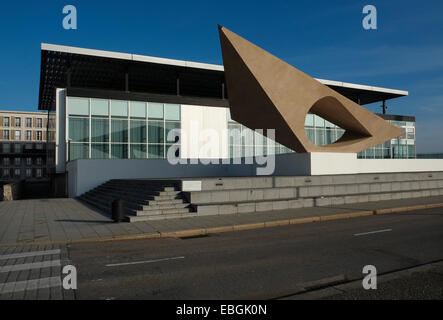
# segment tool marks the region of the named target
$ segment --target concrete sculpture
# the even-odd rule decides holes
[[[375,114],[371,112],[278,58],[227,29],[219,25],[219,31],[228,93],[232,119],[252,129],[275,129],[276,141],[298,152],[323,152],[356,153],[404,134],[404,131],[392,125]],[[315,114],[337,125],[345,130],[344,135],[336,142],[323,146],[317,146],[310,141],[305,132],[305,119],[308,112]]]

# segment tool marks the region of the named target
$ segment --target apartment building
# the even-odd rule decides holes
[[[53,160],[48,157],[48,142],[53,141],[55,127],[51,120],[48,121],[48,112],[43,112],[0,111],[0,181],[4,182],[14,180],[19,180],[23,179],[31,181],[48,179]]]

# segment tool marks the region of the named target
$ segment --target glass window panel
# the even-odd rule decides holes
[[[312,114],[307,114],[306,117],[305,122],[305,126],[312,126],[310,127],[314,126],[314,115]]]
[[[341,129],[337,129],[336,134],[336,141],[337,141],[344,135],[345,131],[346,130]]]
[[[108,100],[100,99],[91,99],[91,115],[94,116],[108,116],[109,114],[109,106]]]
[[[91,146],[91,158],[94,159],[105,159],[109,158],[109,146],[108,144],[104,144],[92,143]]]
[[[165,119],[168,120],[180,120],[180,105],[172,104],[165,104]]]
[[[370,148],[366,150],[366,158],[374,158],[374,148]]]
[[[323,129],[317,129],[315,130],[316,138],[316,145],[321,146],[325,144],[324,138],[325,134],[325,130]]]
[[[254,145],[264,145],[265,143],[265,139],[264,135],[258,132],[259,131],[254,131]]]
[[[166,142],[170,142],[169,143],[173,142],[177,142],[179,139],[179,137],[177,137],[177,133],[179,134],[181,133],[176,131],[172,133],[171,132],[171,137],[169,137],[169,134],[171,130],[176,129],[180,129],[180,122],[166,122],[165,125],[165,130]]]
[[[115,100],[111,100],[111,116],[120,117],[128,117],[128,103],[127,101]]]
[[[70,146],[70,154],[69,152],[70,161],[78,159],[88,159],[89,157],[89,144],[83,143],[72,143],[71,141]]]
[[[109,140],[109,123],[108,119],[92,119],[91,124],[92,122],[91,129],[91,136],[92,134],[91,141],[94,142],[108,142]]]
[[[333,129],[328,129],[326,130],[325,143],[328,144],[332,143],[336,141],[336,131]]]
[[[89,100],[90,99],[86,98],[68,97],[68,114],[71,115],[80,115],[89,116]]]
[[[375,149],[375,158],[379,159],[383,158],[383,150],[381,149],[377,149],[379,148]]]
[[[237,124],[228,124],[229,141],[230,145],[240,145],[241,143],[241,126]]]
[[[162,144],[149,144],[148,147],[148,158],[164,158],[164,145]]]
[[[164,143],[164,125],[163,121],[148,121],[148,142],[151,143]]]
[[[314,122],[316,127],[324,127],[325,123],[325,120],[322,118],[316,115],[314,115]]]
[[[336,126],[334,124],[326,120],[325,121],[325,126],[328,128],[333,128]]]
[[[111,158],[118,159],[127,159],[128,157],[128,145],[126,144],[111,144]]]
[[[130,109],[130,116],[136,118],[146,118],[146,103],[144,102],[131,102]]]
[[[79,118],[69,117],[69,139],[74,142],[88,142],[89,140],[89,119],[85,118]]]
[[[130,123],[131,131],[130,138],[131,142],[142,143],[146,143],[146,121],[135,120],[131,120]]]
[[[127,142],[128,140],[128,121],[126,120],[111,120],[111,142]]]
[[[243,127],[242,130],[242,141],[243,145],[253,145],[254,141],[254,131],[246,127]]]
[[[244,146],[243,148],[243,152],[242,156],[245,157],[252,157],[254,154],[254,147],[251,145],[247,146]]]
[[[408,154],[408,158],[414,158],[416,157],[415,150],[415,145],[408,145],[407,149],[409,150],[407,150]]]
[[[163,108],[163,104],[159,103],[148,103],[148,117],[150,118],[159,119],[163,119],[164,115]]]
[[[130,157],[132,159],[145,159],[146,157],[146,144],[131,144]]]
[[[315,129],[309,128],[305,128],[307,136],[311,142],[315,144]]]

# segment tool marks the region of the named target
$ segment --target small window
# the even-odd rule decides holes
[[[38,118],[36,119],[37,121],[37,126],[38,128],[42,128],[42,118]]]
[[[27,159],[26,157],[26,164],[27,166],[31,166],[32,164],[32,158],[28,157]]]
[[[21,144],[14,144],[14,152],[16,153],[20,153],[22,151]]]
[[[14,164],[15,166],[19,166],[21,163],[21,158],[14,158]]]
[[[42,131],[37,131],[36,134],[36,139],[39,141],[43,140],[42,139]]]
[[[148,117],[151,119],[163,119],[164,115],[163,104],[159,103],[149,103],[148,106]]]
[[[31,141],[32,139],[32,132],[31,130],[27,130],[26,133],[26,139],[27,141]]]
[[[16,130],[15,133],[15,140],[20,141],[21,139],[21,132],[20,130]]]
[[[10,138],[10,134],[9,130],[4,130],[3,133],[3,139],[5,140],[9,140]]]
[[[3,177],[8,177],[10,176],[10,172],[9,168],[4,168],[2,172]]]
[[[4,143],[3,146],[3,153],[9,153],[11,149],[10,146],[10,144],[8,143]]]
[[[89,100],[90,99],[86,98],[68,97],[68,114],[71,115],[85,116],[89,116]]]
[[[21,170],[17,168],[15,169],[14,170],[14,176],[18,178],[19,177],[21,176]]]
[[[40,157],[39,156],[36,160],[36,164],[38,165],[42,165],[42,158]]]
[[[36,171],[36,176],[37,178],[41,178],[42,176],[42,169],[41,168],[37,168]]]
[[[3,158],[3,164],[4,166],[8,166],[10,163],[10,159],[8,158]]]
[[[32,169],[31,168],[27,168],[26,171],[26,177],[28,178],[32,177]]]
[[[5,127],[9,127],[10,125],[10,118],[8,117],[4,117],[3,120],[3,126]]]
[[[15,119],[15,127],[20,127],[21,125],[21,118],[17,117]]]
[[[32,126],[32,118],[26,118],[26,126],[27,128],[31,128]]]

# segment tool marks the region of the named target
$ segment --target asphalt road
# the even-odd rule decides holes
[[[120,241],[116,242],[73,245],[68,248],[71,261],[77,267],[78,275],[77,299],[270,299],[291,295],[307,283],[333,277],[346,277],[347,281],[363,278],[362,270],[365,265],[375,265],[379,274],[411,267],[443,259],[443,208],[384,215],[325,222],[219,234],[198,238]]]

